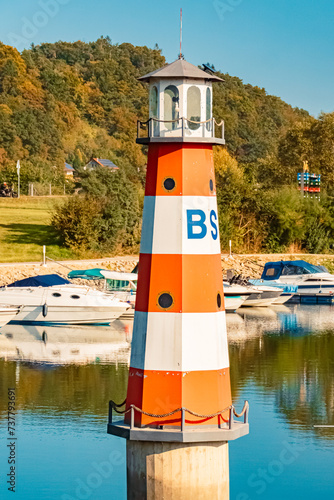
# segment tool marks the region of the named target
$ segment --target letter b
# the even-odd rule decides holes
[[[207,233],[207,229],[205,223],[206,218],[205,213],[201,210],[196,210],[188,209],[187,212],[187,229],[188,239],[203,239]],[[197,217],[197,220],[194,220],[194,217]],[[195,230],[196,227],[196,232]]]

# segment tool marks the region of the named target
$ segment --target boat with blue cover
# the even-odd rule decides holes
[[[327,302],[326,298],[328,298],[328,302],[332,302],[331,296],[334,296],[334,276],[323,266],[311,264],[303,260],[296,260],[294,261],[287,261],[269,262],[265,264],[261,279],[266,283],[273,282],[280,286],[283,284],[297,287],[294,297],[305,299],[308,297],[316,302]]]
[[[11,323],[58,324],[107,324],[121,316],[129,309],[130,305],[106,293],[87,286],[75,285],[68,280],[56,274],[29,277],[0,288],[0,304],[24,306]]]

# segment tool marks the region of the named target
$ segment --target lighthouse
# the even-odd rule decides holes
[[[221,256],[214,167],[212,146],[225,144],[223,122],[217,122],[212,113],[212,83],[223,81],[212,72],[204,71],[186,61],[180,56],[178,60],[138,79],[149,84],[149,117],[146,123],[138,122],[137,143],[148,145],[148,157],[135,313],[127,394],[124,409],[112,402],[109,416],[108,433],[127,438],[128,499],[178,498],[182,500],[190,498],[228,498],[228,442],[248,433],[247,404],[242,413],[243,421],[236,421],[232,403],[221,264]],[[124,415],[124,422],[112,422],[112,410]]]

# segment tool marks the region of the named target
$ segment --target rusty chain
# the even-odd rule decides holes
[[[233,405],[229,406],[222,410],[212,414],[205,415],[196,413],[186,408],[178,408],[170,412],[163,414],[155,414],[147,412],[141,409],[134,405],[130,405],[128,409],[124,410],[120,410],[116,409],[126,404],[126,400],[121,404],[117,404],[111,400],[109,403],[114,411],[115,411],[119,414],[125,414],[129,413],[133,409],[144,415],[154,418],[163,418],[171,416],[183,410],[191,415],[195,416],[199,418],[213,418],[222,414],[232,409],[234,414],[237,418],[242,417],[249,407],[248,401],[246,401],[242,410],[240,414],[236,413],[235,409]]]

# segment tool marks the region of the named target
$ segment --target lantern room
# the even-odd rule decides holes
[[[180,58],[171,63],[138,79],[149,84],[149,118],[147,122],[138,122],[137,142],[144,144],[151,142],[202,142],[220,144],[225,144],[224,135],[224,122],[217,123],[212,113],[212,81],[224,81],[211,73],[208,73]]]

